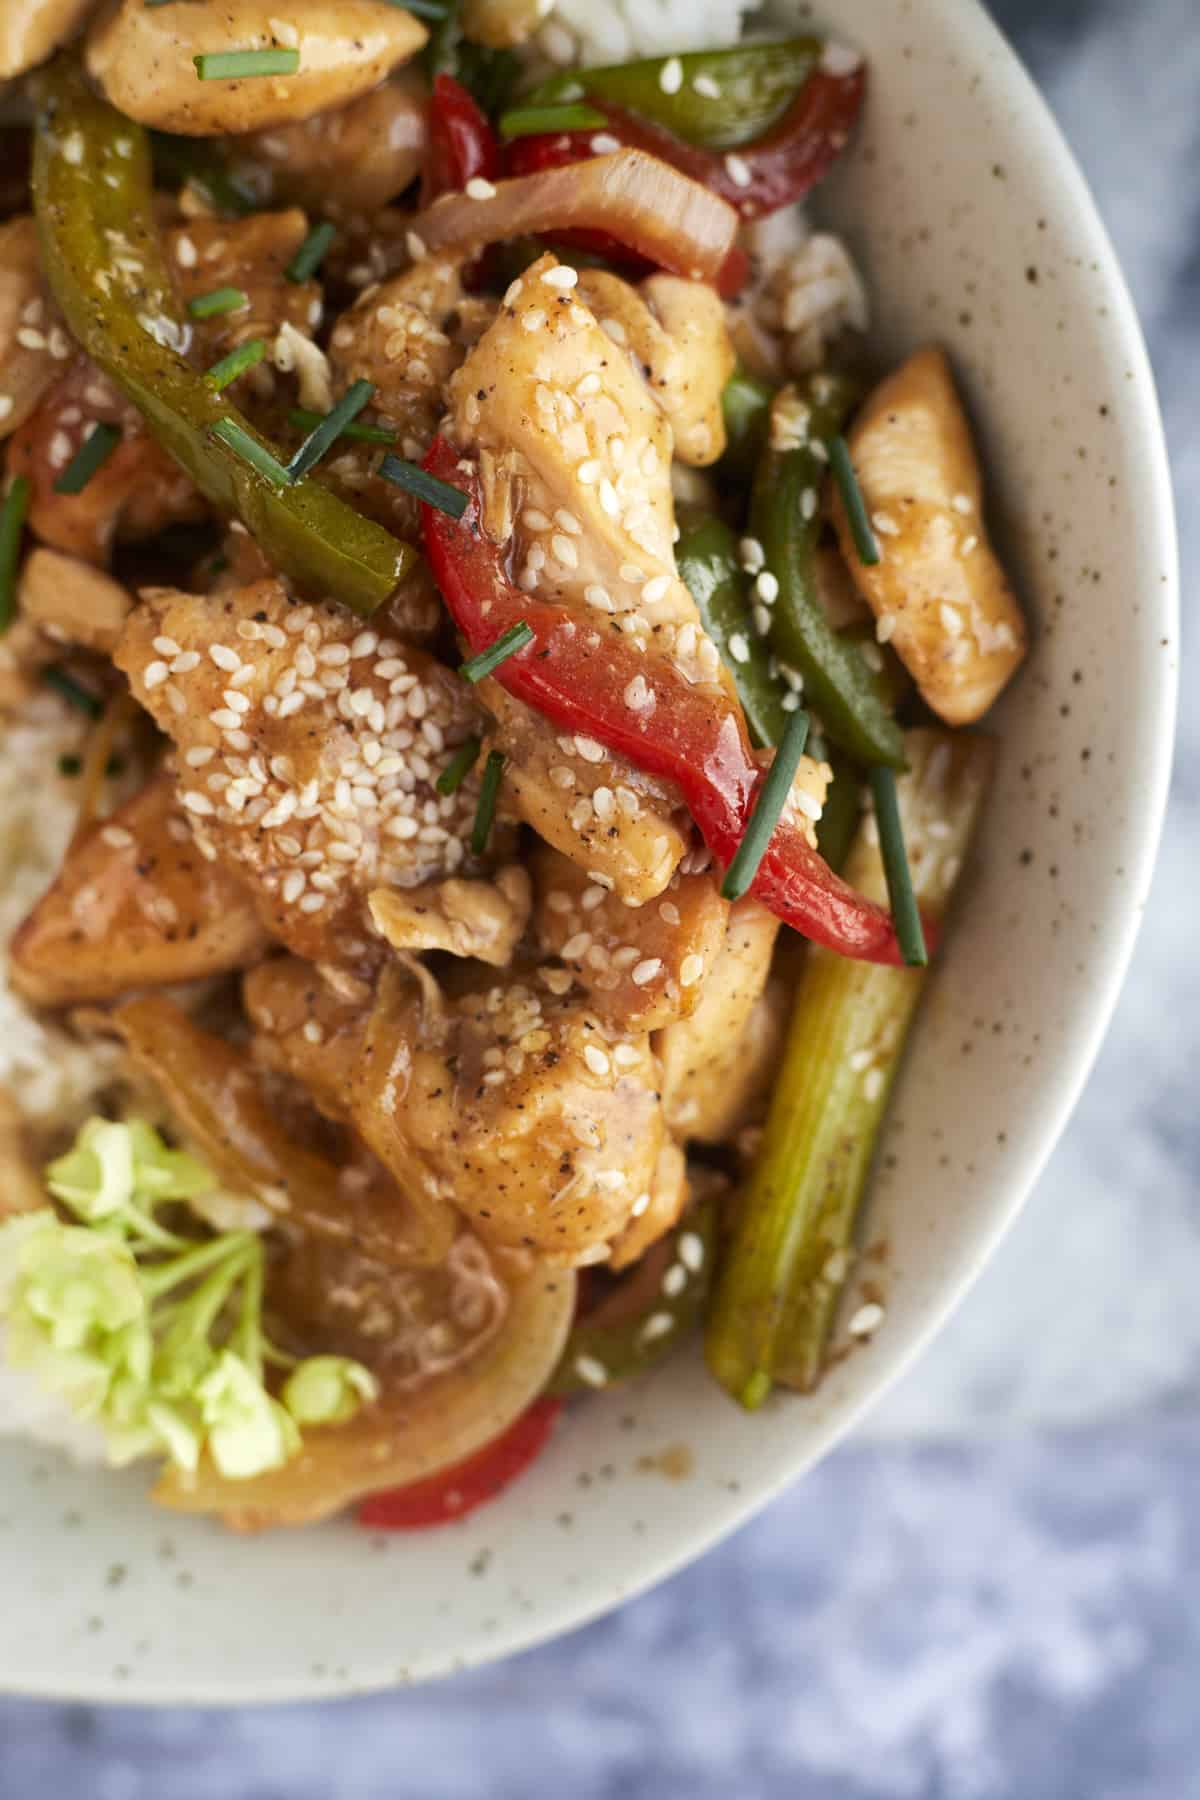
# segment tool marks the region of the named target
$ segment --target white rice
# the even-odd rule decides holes
[[[0,866],[6,871],[0,893],[0,947],[6,946],[15,928],[54,878],[75,824],[80,782],[58,775],[59,756],[79,754],[86,723],[49,693],[27,704],[19,718],[0,728]],[[38,1018],[8,985],[6,957],[0,967],[0,1088],[6,1089],[38,1134],[73,1129],[89,1113],[95,1094],[111,1081],[116,1064],[116,1050],[103,1044],[84,1044],[54,1024]]]
[[[742,0],[706,0],[704,5],[685,4],[680,0],[609,0],[609,4],[597,5],[595,0],[559,0],[554,15],[539,32],[538,46],[551,61],[564,66],[576,61],[598,64],[695,49],[724,47],[738,41],[744,19],[753,8]]]

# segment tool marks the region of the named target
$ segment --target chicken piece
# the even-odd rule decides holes
[[[86,357],[77,356],[9,441],[8,473],[26,476],[32,484],[29,523],[34,533],[51,547],[101,567],[108,562],[115,541],[152,537],[172,523],[203,518],[207,509],[203,498],[145,426],[138,411]],[[98,422],[117,425],[121,439],[78,494],[57,493],[55,484]]]
[[[668,1141],[661,1146],[645,1208],[632,1217],[613,1245],[610,1260],[611,1269],[618,1271],[635,1263],[677,1223],[689,1201],[689,1186],[686,1156],[676,1143]]]
[[[332,1116],[346,1116],[415,1204],[438,1198],[455,1206],[489,1244],[530,1248],[561,1264],[604,1260],[609,1242],[646,1203],[664,1136],[656,1063],[645,1034],[619,1033],[584,1006],[534,980],[510,979],[444,996],[427,970],[388,968],[369,1012],[337,996],[299,962],[275,960],[248,975],[244,994],[260,1054],[274,1055]]]
[[[379,933],[393,948],[404,951],[441,950],[458,957],[474,959],[495,967],[507,967],[528,923],[532,902],[530,878],[522,867],[512,864],[498,869],[490,880],[469,881],[453,878],[413,890],[377,889],[367,897],[371,916]]]
[[[950,725],[966,725],[982,717],[1024,659],[1027,635],[1022,612],[988,540],[982,513],[982,482],[969,424],[943,351],[929,347],[914,355],[872,393],[848,434],[851,456],[880,550],[881,562],[869,567],[858,559],[840,495],[834,498],[834,517],[846,562],[877,618],[877,636],[889,641],[914,678],[926,703]]]
[[[589,994],[597,1014],[629,1029],[655,1030],[695,1011],[708,970],[724,945],[729,905],[720,895],[718,881],[711,873],[675,874],[662,897],[634,910],[614,893],[590,879],[577,865],[548,847],[535,851],[533,869],[537,895],[535,930],[540,951],[561,960]]]
[[[764,1048],[767,1044],[772,1012],[763,1002],[779,921],[755,901],[746,897],[731,908],[724,945],[707,972],[694,1012],[655,1035],[654,1044],[662,1066],[663,1107],[671,1130],[680,1138],[716,1144],[734,1133],[765,1078]]]
[[[63,364],[72,355],[72,343],[49,296],[41,273],[35,222],[30,215],[22,215],[0,224],[0,440],[22,425],[63,372]]]
[[[55,639],[110,655],[115,647],[132,603],[124,586],[90,564],[52,549],[34,548],[25,559],[20,572],[18,599],[21,615]]]
[[[510,808],[553,847],[634,906],[653,899],[664,890],[688,849],[687,822],[671,787],[639,771],[624,759],[604,752],[592,740],[559,734],[548,720],[489,679],[479,685],[480,698],[495,717],[484,750],[498,749],[505,757],[502,791]]]
[[[15,933],[10,950],[11,982],[27,998],[44,1006],[104,1000],[133,989],[190,981],[248,966],[264,953],[270,944],[246,891],[221,864],[207,862],[197,851],[186,816],[179,808],[172,776],[163,772],[106,820],[89,826],[69,849],[57,879]]]
[[[0,81],[21,75],[45,60],[75,33],[95,4],[95,0],[4,0],[0,13]]]
[[[591,309],[615,347],[624,349],[671,427],[675,456],[687,465],[705,466],[718,460],[727,445],[721,395],[737,361],[726,325],[724,304],[711,286],[664,273],[654,274],[635,288],[616,274],[601,270],[582,270],[577,285],[578,298]]]
[[[285,326],[306,339],[321,322],[321,286],[314,280],[297,283],[287,278],[285,270],[308,235],[308,220],[300,209],[277,212],[256,212],[241,220],[196,219],[167,231],[165,245],[167,262],[182,304],[225,287],[240,289],[246,296],[246,305],[190,324],[196,362],[206,368],[243,342],[256,338],[275,340]],[[249,379],[261,385],[264,371],[260,366]],[[285,333],[285,345],[293,340]]]
[[[365,0],[290,0],[283,19],[274,18],[257,0],[223,0],[222,5],[167,5],[147,8],[143,0],[110,0],[88,32],[85,51],[86,68],[114,106],[131,118],[160,130],[196,136],[244,133],[293,122],[344,104],[367,92],[422,48],[428,35],[424,26],[407,11]],[[296,51],[295,72],[274,74],[268,79],[196,79],[195,55],[250,50]]]
[[[471,691],[451,670],[337,607],[292,604],[279,581],[265,580],[217,597],[148,589],[127,624],[114,660],[128,674],[134,694],[179,747],[180,789],[203,855],[221,858],[250,889],[270,932],[313,962],[352,961],[367,954],[372,929],[363,903],[367,893],[381,887],[413,888],[463,870],[478,797],[478,771],[470,773],[452,796],[439,795],[433,784],[456,747],[482,729]]]
[[[419,71],[407,66],[389,81],[340,108],[239,138],[228,147],[233,173],[247,175],[256,193],[262,188],[273,201],[284,199],[335,220],[359,214],[372,215],[404,191],[420,172],[427,140],[428,89]]]

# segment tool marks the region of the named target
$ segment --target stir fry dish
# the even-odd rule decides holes
[[[852,146],[867,74],[854,51],[814,35],[603,63],[539,0],[101,0],[9,0],[0,23],[0,786],[8,963],[0,1038],[0,1426],[114,1464],[146,1460],[156,1503],[249,1530],[354,1512],[379,1530],[442,1524],[490,1498],[539,1455],[574,1398],[641,1378],[690,1343],[734,1402],[755,1409],[776,1389],[811,1390],[835,1354],[880,1328],[886,1297],[860,1278],[858,1216],[892,1083],[988,786],[992,741],[971,731],[1021,664],[1026,626],[988,536],[973,434],[947,358],[935,345],[881,367],[851,254],[799,204]]]

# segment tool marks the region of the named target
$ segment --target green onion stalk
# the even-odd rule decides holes
[[[776,1383],[808,1391],[820,1376],[837,1307],[853,1264],[855,1226],[893,1082],[928,973],[921,967],[889,968],[843,959],[814,946],[807,953],[761,1147],[748,1179],[718,1279],[706,1333],[706,1359],[715,1378],[748,1409],[762,1405]],[[910,771],[899,781],[899,800],[914,891],[928,918],[941,917],[965,860],[988,783],[993,757],[987,738],[920,729],[904,740]],[[845,877],[868,897],[883,901],[888,887],[874,817],[867,815],[851,852]]]

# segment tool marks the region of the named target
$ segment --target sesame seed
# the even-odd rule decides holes
[[[577,961],[584,956],[592,941],[590,932],[580,931],[574,934],[563,944],[561,953],[565,961]]]
[[[688,1272],[695,1273],[699,1272],[703,1266],[705,1258],[705,1246],[699,1235],[693,1232],[685,1232],[678,1238],[677,1251],[680,1261]]]
[[[634,984],[640,987],[644,986],[653,980],[661,973],[663,965],[660,958],[647,958],[637,963],[632,971],[631,978]]]
[[[542,273],[541,279],[545,284],[555,288],[566,290],[576,287],[578,279],[577,271],[572,267],[565,265],[558,265],[547,270]]]
[[[482,176],[475,176],[468,180],[465,187],[466,195],[472,199],[485,200],[495,197],[497,190],[494,184]]]
[[[777,577],[768,570],[764,569],[756,575],[755,586],[755,592],[765,605],[772,605],[778,597],[779,589],[779,583]]]
[[[612,1053],[613,1061],[618,1069],[623,1068],[627,1069],[637,1066],[640,1060],[638,1052],[632,1044],[622,1043],[616,1046]],[[639,1209],[635,1202],[635,1217]],[[649,1202],[649,1196],[645,1196],[647,1205]],[[645,1210],[644,1206],[639,1210]]]
[[[658,83],[662,92],[666,94],[674,94],[680,91],[683,81],[683,73],[682,64],[678,56],[672,56],[664,62],[659,72]]]
[[[167,680],[170,672],[167,663],[159,659],[150,663],[146,668],[143,675],[143,685],[146,691],[151,691]]]
[[[956,637],[960,636],[963,630],[963,619],[957,609],[946,602],[942,602],[939,607],[939,617],[942,627],[949,636]]]
[[[617,346],[623,346],[627,344],[627,334],[624,324],[616,318],[606,317],[598,321],[602,330]]]
[[[132,833],[125,828],[112,824],[104,826],[100,834],[102,841],[110,847],[116,849],[124,849],[133,846],[135,841]]]
[[[627,705],[634,711],[652,710],[656,702],[656,696],[642,675],[638,674],[631,679],[624,691],[624,698]]]
[[[233,672],[241,666],[241,658],[238,653],[221,644],[215,644],[209,647],[209,655],[213,663],[219,668],[228,672]]]
[[[521,321],[523,329],[531,333],[535,332],[543,328],[546,323],[546,313],[540,308],[531,308],[523,313]]]
[[[883,1307],[875,1302],[868,1302],[859,1307],[848,1322],[847,1330],[850,1335],[856,1337],[868,1336],[875,1331],[882,1322],[885,1315]]]
[[[878,643],[885,644],[890,641],[894,633],[897,621],[894,615],[886,614],[877,619],[875,634]]]
[[[152,646],[157,653],[164,657],[175,657],[180,653],[181,647],[174,639],[166,636],[154,637]]]
[[[188,810],[200,816],[205,816],[213,814],[215,810],[212,803],[205,794],[190,789],[181,795],[181,803]]]
[[[610,1059],[599,1047],[592,1044],[587,1044],[584,1049],[583,1058],[586,1065],[591,1072],[599,1076],[607,1075],[610,1071]]]
[[[743,568],[749,573],[758,573],[765,565],[765,550],[760,541],[753,537],[741,538],[738,548]]]
[[[592,763],[599,763],[605,760],[605,751],[603,746],[595,740],[589,737],[576,734],[573,741],[575,750],[585,761]]]
[[[599,1389],[605,1387],[608,1381],[608,1373],[603,1364],[593,1357],[585,1355],[575,1357],[574,1367],[577,1374],[588,1386]]]
[[[900,532],[900,527],[894,518],[888,513],[881,511],[877,511],[872,514],[871,522],[877,532],[885,536],[898,536]]]
[[[695,984],[702,976],[704,969],[704,962],[701,956],[693,953],[684,958],[680,966],[679,977],[681,987],[689,987]]]
[[[736,632],[729,637],[729,651],[735,662],[742,663],[748,662],[750,657],[750,648],[744,633]]]
[[[974,509],[973,503],[970,497],[964,493],[959,493],[952,497],[951,505],[955,511],[964,516],[968,516],[973,513]]]
[[[666,1271],[661,1284],[661,1291],[667,1298],[677,1298],[682,1294],[687,1285],[687,1270],[679,1263],[673,1263]]]
[[[669,1334],[675,1327],[675,1322],[671,1314],[666,1312],[658,1312],[649,1316],[641,1328],[639,1335],[642,1342],[648,1343]],[[648,1203],[649,1195],[643,1197]]]
[[[863,1083],[864,1098],[871,1104],[880,1097],[883,1091],[885,1080],[884,1072],[876,1067],[867,1071]]]
[[[648,603],[652,604],[665,597],[671,586],[671,577],[665,573],[651,578],[645,583],[641,591],[642,599]]]
[[[721,92],[720,84],[710,75],[706,73],[700,73],[693,78],[692,85],[694,91],[703,97],[715,99],[720,98]]]
[[[726,170],[735,186],[742,189],[749,187],[753,179],[751,170],[745,159],[735,153],[731,152],[724,157],[724,163]]]

